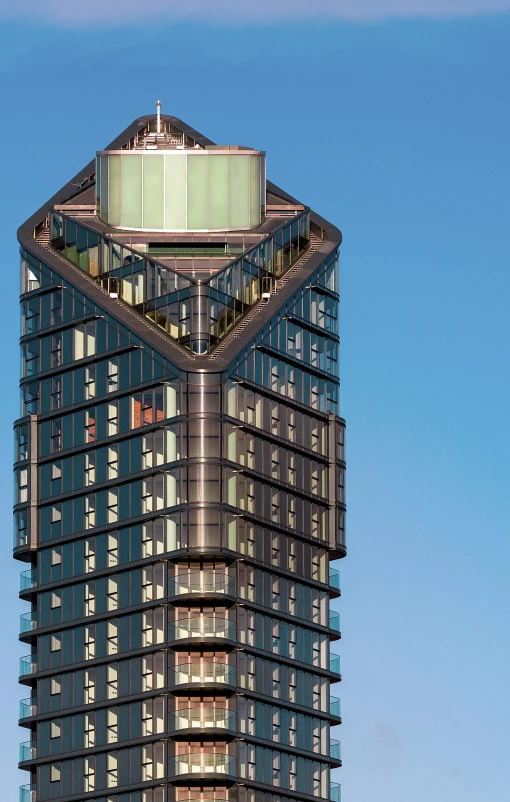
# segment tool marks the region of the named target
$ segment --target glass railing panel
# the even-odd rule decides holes
[[[35,785],[29,785],[24,785],[19,788],[19,802],[37,802],[36,787]]]
[[[338,697],[331,696],[330,699],[330,707],[329,705],[330,714],[338,718],[341,718],[341,701]]]
[[[331,782],[330,787],[330,796],[331,802],[341,802],[341,785],[335,782]]]
[[[341,742],[332,738],[330,741],[330,757],[336,760],[341,760]]]
[[[25,742],[20,744],[19,749],[19,762],[22,762],[35,759],[37,754],[36,746],[30,742]]]
[[[26,698],[28,699],[21,700],[19,704],[19,719],[24,719],[36,715],[37,711],[37,707],[30,698]]]
[[[174,757],[169,761],[170,775],[172,776],[186,774],[212,774],[210,773],[234,775],[234,758],[223,754],[213,754],[189,753]]]
[[[36,586],[37,584],[37,573],[36,569],[33,569],[22,572],[20,575],[20,592],[28,590]]]
[[[185,619],[169,623],[169,640],[175,640],[199,637],[210,637],[235,639],[235,623],[227,620],[202,616],[197,618]]]
[[[198,728],[199,729],[208,728],[235,729],[235,714],[231,711],[225,709],[209,708],[205,707],[198,709],[191,708],[181,709],[173,712],[170,716],[170,729],[174,730]]]
[[[335,631],[340,632],[340,613],[333,611],[329,611],[329,627]]]
[[[341,673],[341,667],[340,656],[335,654],[331,653],[329,663],[329,669],[332,673],[339,674]]]
[[[339,570],[329,567],[329,585],[336,590],[340,592],[340,574]]]
[[[37,663],[33,661],[31,656],[28,656],[20,658],[20,666],[19,675],[24,676],[35,673],[37,669]]]
[[[201,595],[207,593],[222,593],[231,595],[235,595],[235,579],[225,574],[208,574],[204,572],[199,574],[183,574],[169,579],[169,595],[171,596],[194,593]]]
[[[20,635],[34,630],[37,628],[37,617],[36,613],[25,613],[20,616]]]
[[[233,685],[235,684],[235,669],[227,664],[219,663],[187,663],[175,666],[172,670],[171,681],[176,685],[194,683],[204,684],[211,683],[223,683]]]

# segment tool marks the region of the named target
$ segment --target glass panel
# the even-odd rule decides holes
[[[106,173],[109,189],[107,203],[108,212],[107,215],[108,222],[113,225],[121,226],[121,167],[120,156],[110,156],[108,159],[108,169]],[[102,174],[104,175],[105,171],[103,165]]]
[[[186,168],[187,156],[184,154],[176,155],[165,155],[165,228],[168,230],[185,230],[187,217],[186,212]]]
[[[228,189],[228,177],[229,165],[228,156],[219,155],[209,157],[209,227],[212,229],[223,229],[228,228],[228,208],[229,204]]]
[[[250,224],[249,189],[249,156],[229,156],[229,184],[230,228],[248,228]]]
[[[264,161],[258,156],[250,156],[250,226],[256,226],[260,224],[261,220],[261,208],[262,204],[261,195],[261,164]]]
[[[164,159],[163,155],[143,155],[143,228],[163,230],[164,226],[163,204],[164,198]]]
[[[122,226],[136,228],[142,228],[142,196],[142,177],[142,155],[134,155],[127,157],[122,157]]]
[[[202,157],[195,155],[187,157],[187,172],[188,186],[187,209],[187,226],[189,230],[208,229],[208,169],[209,161],[207,157]]]

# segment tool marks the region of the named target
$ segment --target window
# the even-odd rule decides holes
[[[95,673],[93,669],[84,671],[84,704],[90,704],[94,703],[95,699]]]
[[[292,659],[297,659],[297,629],[295,625],[288,625],[288,657]]]
[[[107,788],[116,787],[118,784],[118,758],[117,753],[107,753]]]
[[[95,655],[95,629],[94,625],[90,625],[85,627],[84,638],[84,656],[85,660],[89,660],[94,659]]]
[[[84,484],[86,487],[91,485],[95,483],[96,473],[96,454],[93,450],[85,453],[84,458],[84,477],[85,481]]]
[[[52,334],[50,340],[50,367],[53,368],[59,367],[62,363],[62,336],[61,332],[57,332],[59,333]]]
[[[142,703],[142,736],[148,736],[161,733],[164,731],[164,701],[162,697],[157,699],[144,701]]]
[[[289,528],[296,529],[296,501],[295,497],[288,495],[288,503],[287,518],[288,516],[287,524]]]
[[[85,410],[85,443],[95,442],[96,436],[96,415],[95,408],[94,407]]]
[[[50,597],[50,603],[51,609],[60,608],[62,603],[61,596],[61,592],[62,591],[58,590],[56,591],[52,591]]]
[[[107,448],[107,477],[109,480],[118,479],[118,447],[115,443]]]
[[[59,782],[61,775],[61,763],[55,764],[50,764],[50,782]]]
[[[107,436],[112,436],[118,433],[118,402],[114,401],[107,404]]]
[[[109,577],[107,581],[107,607],[108,611],[113,611],[118,609],[118,581],[117,577]]]
[[[109,533],[107,537],[107,561],[108,567],[113,567],[117,566],[118,562],[118,532]]]
[[[61,651],[61,633],[53,633],[50,638],[50,651],[52,652]]]
[[[50,726],[50,739],[59,738],[61,734],[61,730],[60,719],[56,720],[51,721]]]
[[[84,586],[84,593],[85,615],[87,617],[95,614],[95,582],[86,582]]]
[[[94,571],[96,563],[95,558],[95,538],[89,538],[85,540],[85,553],[84,557],[85,569],[85,573],[89,573]]]
[[[74,361],[85,357],[94,355],[96,352],[96,321],[92,321],[76,327],[73,332],[73,355]]]
[[[93,495],[85,496],[84,528],[87,529],[94,528],[96,520],[95,499],[95,495],[91,494]]]
[[[57,677],[52,677],[50,683],[50,694],[52,695],[56,695],[61,693],[61,681],[60,676],[55,676]]]
[[[60,451],[62,446],[62,418],[56,418],[51,421],[51,452],[56,453]]]
[[[162,778],[164,775],[164,764],[163,757],[164,751],[163,743],[157,743],[142,747],[142,781],[145,781]]]
[[[83,762],[84,784],[84,792],[89,792],[95,789],[95,757],[90,757],[88,758],[84,758]]]
[[[118,518],[118,488],[112,488],[107,491],[107,523],[112,523],[117,522]]]
[[[51,292],[50,311],[50,320],[52,326],[60,325],[62,321],[62,289],[58,289]]]
[[[51,410],[55,410],[60,408],[61,404],[62,390],[62,380],[61,376],[51,377]]]
[[[85,366],[84,389],[84,396],[85,400],[93,399],[96,395],[96,369],[95,365]]]
[[[22,503],[28,500],[28,468],[24,468],[19,470],[18,477],[18,503]]]
[[[117,742],[118,738],[118,708],[109,708],[107,711],[107,743],[113,743]]]
[[[114,699],[118,697],[118,668],[117,664],[107,665],[107,699]]]
[[[113,655],[117,654],[118,650],[118,625],[117,621],[107,621],[107,655]]]
[[[147,656],[142,658],[142,691],[152,690],[162,688],[164,685],[164,654],[160,653]]]
[[[118,372],[118,361],[117,356],[113,358],[108,360],[107,363],[107,392],[114,392],[118,390],[119,379]]]
[[[272,622],[272,649],[273,653],[278,654],[280,653],[280,622],[273,619]]]
[[[95,746],[95,713],[84,714],[84,748],[90,748]]]

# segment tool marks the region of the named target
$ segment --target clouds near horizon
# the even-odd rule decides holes
[[[207,23],[220,23],[267,22],[311,20],[318,22],[329,20],[340,20],[356,22],[374,22],[390,19],[410,19],[415,18],[444,19],[496,14],[510,12],[510,0],[316,0],[312,3],[308,0],[254,0],[242,3],[237,0],[187,0],[183,3],[176,0],[124,0],[120,6],[118,0],[28,0],[0,0],[0,18],[25,21],[40,21],[64,27],[76,27],[95,24],[118,27],[159,20],[168,22],[189,20]]]

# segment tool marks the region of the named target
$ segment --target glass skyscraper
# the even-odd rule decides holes
[[[329,645],[340,637],[338,614],[330,611],[329,600],[340,595],[338,573],[329,563],[344,556],[344,422],[338,415],[338,250],[342,236],[336,228],[266,179],[265,154],[249,147],[216,145],[178,119],[158,114],[138,119],[20,228],[22,339],[21,416],[16,423],[16,492],[14,557],[24,562],[20,594],[31,606],[21,618],[21,638],[28,646],[19,671],[27,698],[21,702],[20,722],[28,735],[20,750],[20,766],[28,772],[19,802],[276,802],[339,800],[339,787],[330,781],[330,770],[341,765],[338,742],[330,737],[330,726],[340,724],[339,702],[330,689],[340,678],[340,662]]]

